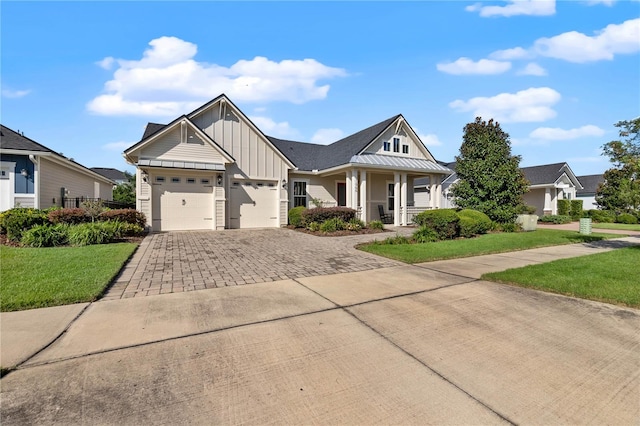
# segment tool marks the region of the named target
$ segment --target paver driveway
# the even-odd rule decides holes
[[[255,283],[368,270],[400,265],[400,263],[356,250],[354,246],[361,242],[382,239],[394,234],[387,233],[337,237],[319,237],[286,229],[257,229],[251,230],[197,231],[158,233],[147,236],[136,253],[102,300],[108,300]],[[397,229],[401,233],[410,233],[412,229]]]

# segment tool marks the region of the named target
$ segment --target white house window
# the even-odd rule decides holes
[[[390,142],[388,141],[384,141],[383,144],[383,150],[386,151],[390,151]]]
[[[306,189],[307,183],[302,181],[294,181],[293,186],[293,206],[295,207],[302,206],[307,207],[307,191]]]
[[[397,152],[396,153],[400,152],[400,139],[394,137],[393,140],[393,152]]]
[[[407,145],[402,145],[402,153],[405,154],[409,154],[409,146]]]
[[[394,211],[395,185],[394,183],[388,183],[388,192],[387,196],[388,202],[388,207],[387,207],[389,211]]]

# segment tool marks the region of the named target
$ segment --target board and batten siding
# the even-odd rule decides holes
[[[95,183],[99,182],[101,199],[112,200],[112,184],[104,183],[88,175],[41,157],[39,170],[40,176],[40,188],[39,192],[40,202],[40,208],[44,209],[54,206],[60,206],[61,188],[65,187],[68,191],[67,197],[74,198],[78,197],[95,198]]]
[[[136,186],[137,190],[136,199],[136,209],[144,214],[146,218],[147,222],[147,226],[152,226],[151,192],[151,182],[149,178],[147,182],[142,179],[143,172],[138,167],[136,170]]]
[[[384,155],[423,159],[434,161],[436,160],[434,158],[425,156],[424,151],[423,153],[424,148],[420,149],[421,142],[413,138],[410,132],[405,131],[404,124],[396,134],[395,129],[395,125],[393,125],[379,136],[365,151],[366,153]],[[400,147],[399,152],[393,152],[393,137],[400,137]],[[402,145],[409,145],[409,154],[403,154],[402,152]],[[384,147],[383,144],[385,141],[390,143],[391,147],[390,151],[384,151]]]
[[[139,155],[139,158],[181,161],[189,161],[224,164],[226,159],[208,142],[201,140],[192,129],[188,129],[187,134],[187,143],[181,143],[180,138],[180,128],[179,126],[142,149]]]

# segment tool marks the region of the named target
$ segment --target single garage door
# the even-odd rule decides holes
[[[200,177],[167,175],[154,177],[153,186],[153,231],[192,230],[213,229],[213,185],[210,177]]]
[[[277,211],[278,199],[278,188],[275,182],[256,181],[244,180],[233,180],[230,186],[230,228],[245,228],[278,227]]]

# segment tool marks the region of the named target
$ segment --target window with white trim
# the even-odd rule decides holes
[[[303,206],[307,208],[307,182],[301,181],[293,181],[293,207]]]
[[[405,144],[406,145],[402,145],[402,153],[405,154],[409,154],[409,146]]]
[[[383,150],[389,152],[391,148],[391,145],[389,141],[384,141],[383,144]]]
[[[393,139],[393,152],[399,153],[400,151],[400,139],[395,137]]]
[[[388,208],[389,212],[394,210],[395,198],[395,184],[390,182],[388,184],[388,191],[387,196],[388,204]]]

